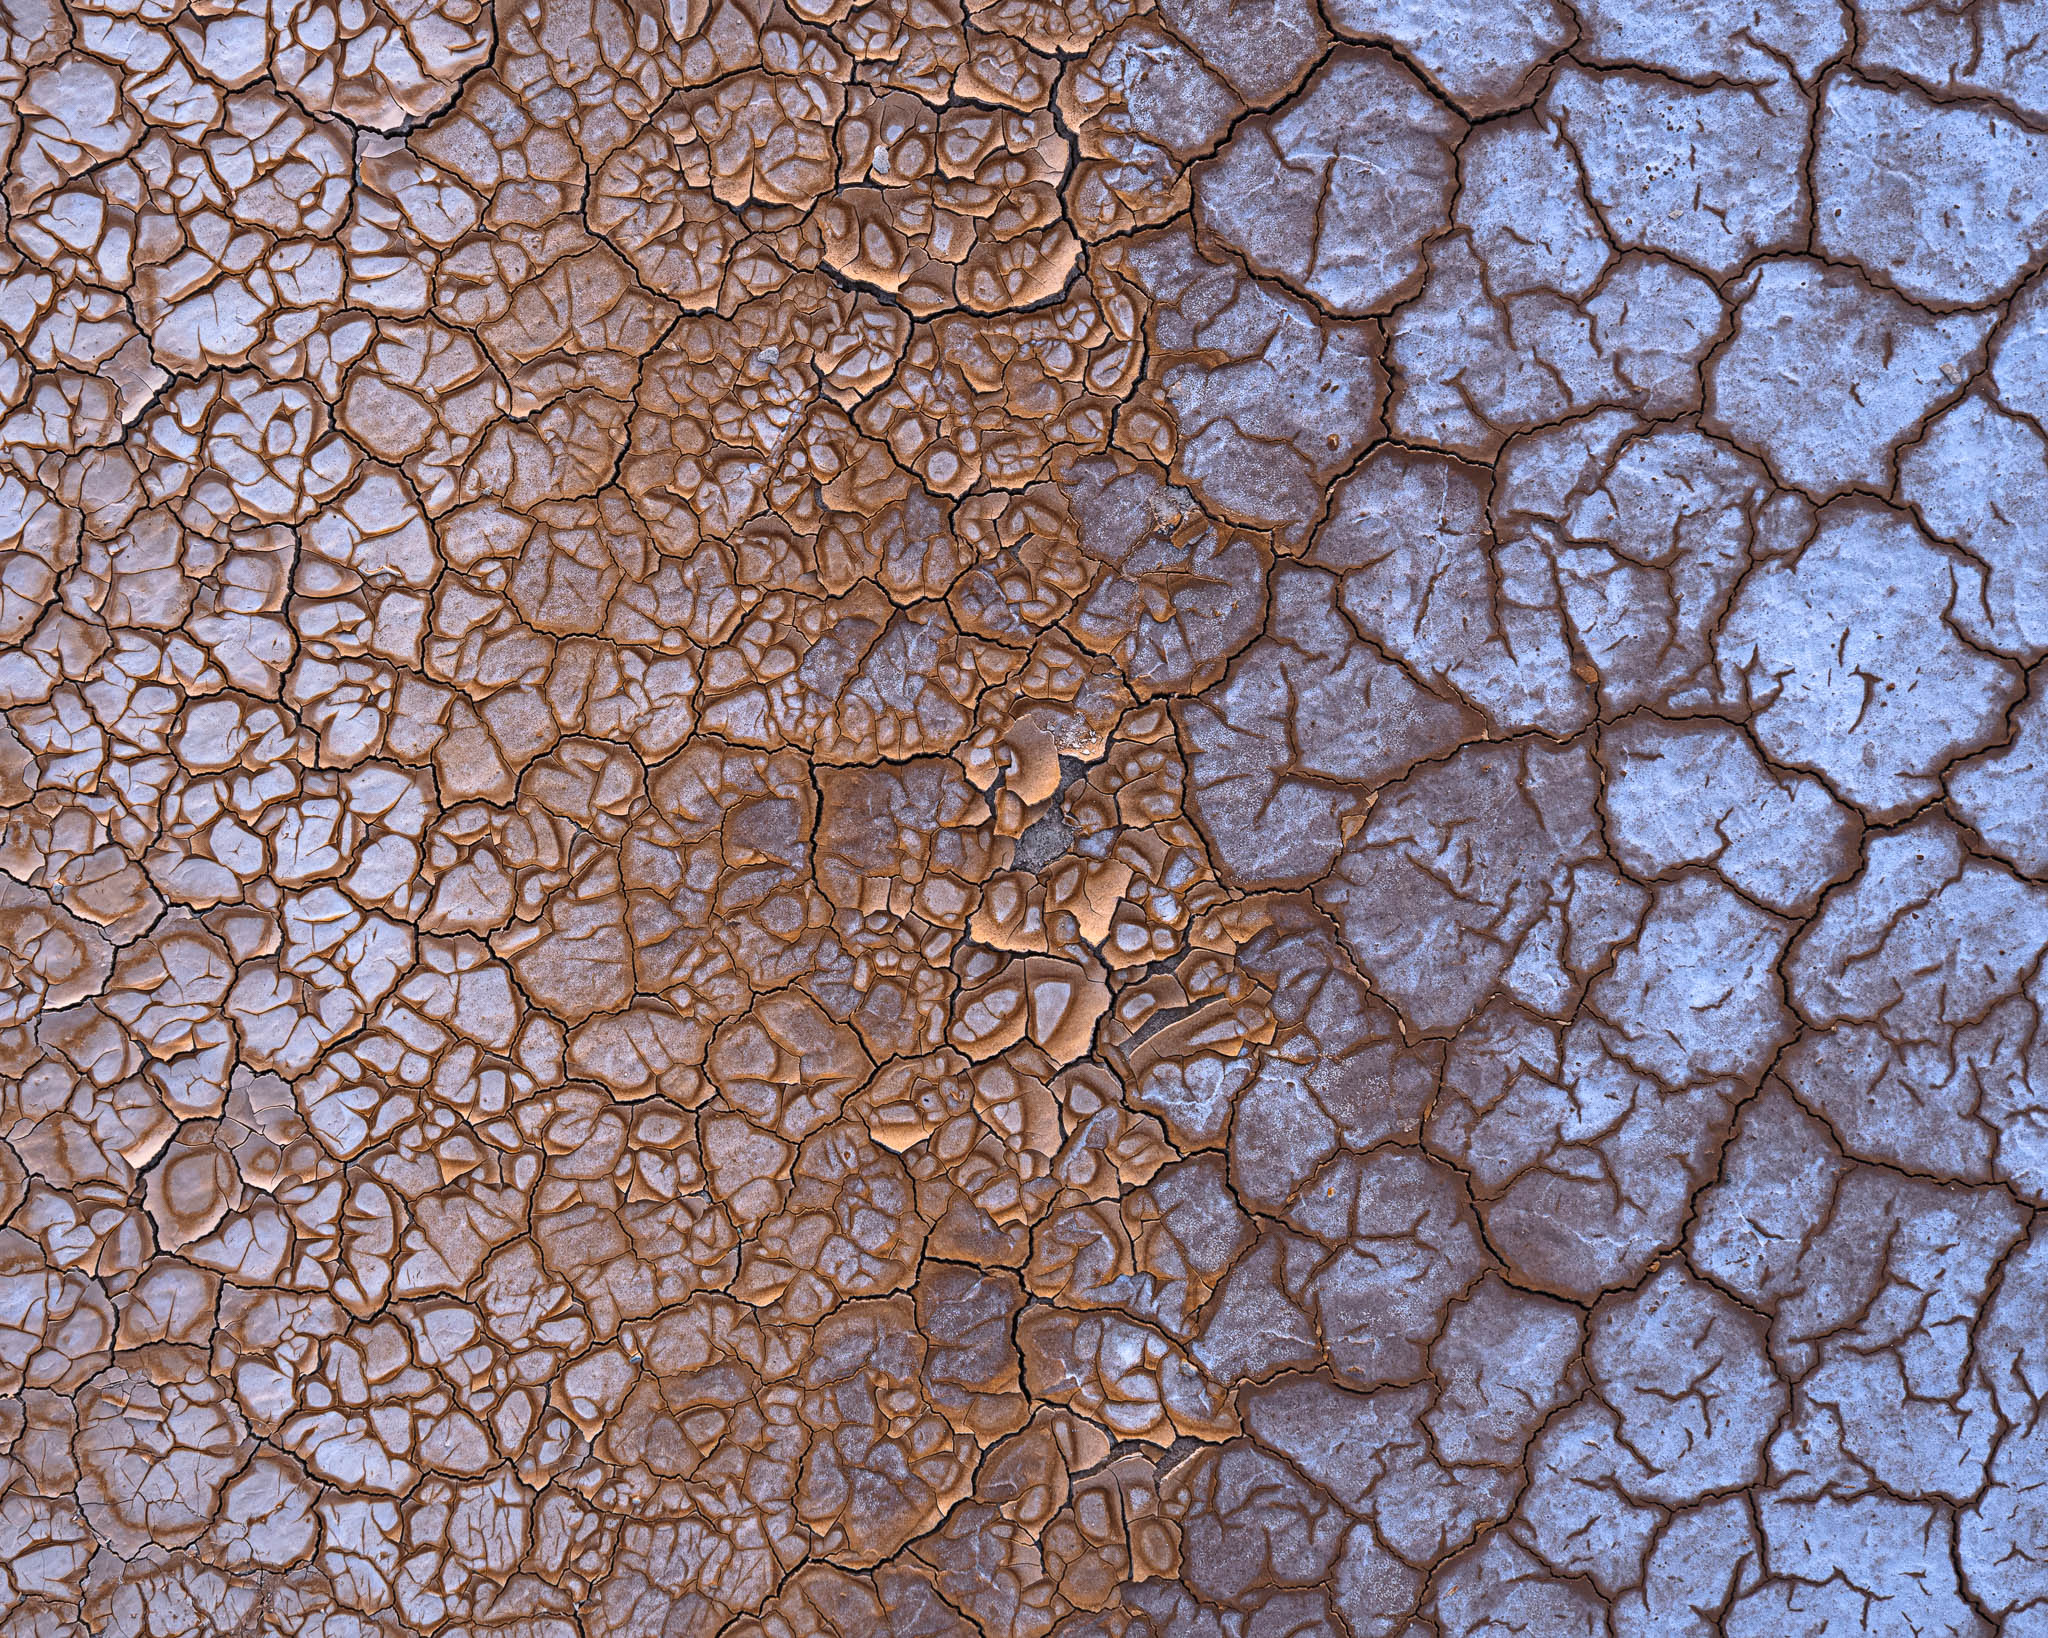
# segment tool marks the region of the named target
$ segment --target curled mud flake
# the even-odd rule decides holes
[[[11,159],[6,201],[13,210],[25,212],[62,182],[92,166],[125,154],[141,137],[145,126],[135,107],[122,95],[120,80],[112,65],[81,53],[69,53],[34,66],[17,84],[21,121],[18,151]]]
[[[904,1638],[970,1638],[977,1631],[947,1603],[927,1576],[894,1564],[881,1566],[868,1575],[848,1573],[828,1564],[810,1564],[795,1572],[758,1615],[745,1616],[726,1631],[738,1638],[853,1638],[862,1633]]]
[[[489,11],[466,0],[443,0],[438,4],[365,7],[350,18],[351,34],[341,35],[322,13],[295,7],[288,27],[280,27],[271,56],[275,77],[308,106],[380,131],[390,131],[436,114],[450,102],[464,79],[488,60],[494,40]]]
[[[896,118],[856,91],[843,138],[850,146],[843,173],[844,183],[880,182],[883,186],[845,185],[818,209],[825,263],[865,284],[879,285],[919,314],[956,305],[984,314],[1033,305],[1061,292],[1075,268],[1081,244],[1063,217],[1057,188],[1072,151],[1049,109],[1026,113],[1008,109],[953,108],[932,117],[903,97],[904,114]],[[911,131],[896,134],[902,116],[914,121]]]

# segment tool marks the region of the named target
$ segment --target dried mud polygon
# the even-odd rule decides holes
[[[2043,1638],[2048,1591],[2048,7],[2020,0],[321,0],[0,0],[0,1638]]]

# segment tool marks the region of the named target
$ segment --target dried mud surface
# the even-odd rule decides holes
[[[2048,1612],[2048,2],[1977,0],[498,0],[3,0],[0,58],[0,1638],[867,1638],[2043,1638]]]

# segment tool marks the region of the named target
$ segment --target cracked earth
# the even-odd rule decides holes
[[[497,0],[0,0],[0,1638],[1983,1638],[2048,1636],[2048,0]]]

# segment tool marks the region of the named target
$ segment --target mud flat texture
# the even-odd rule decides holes
[[[2048,0],[306,0],[0,0],[0,1638],[2045,1638],[2048,1589]]]

